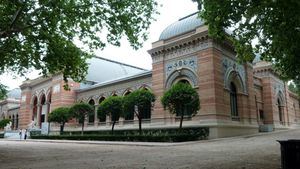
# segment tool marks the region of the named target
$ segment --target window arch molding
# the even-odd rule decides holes
[[[165,88],[168,89],[175,83],[181,80],[186,80],[190,83],[193,88],[194,86],[194,88],[198,86],[198,78],[196,74],[191,70],[186,68],[180,68],[182,69],[178,69],[171,73],[169,77],[167,78]]]

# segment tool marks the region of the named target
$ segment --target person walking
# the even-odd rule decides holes
[[[22,139],[22,129],[19,129],[19,135],[21,141]]]
[[[24,140],[28,139],[27,138],[27,130],[26,128],[24,135]]]

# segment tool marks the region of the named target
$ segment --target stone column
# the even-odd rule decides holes
[[[42,106],[41,104],[37,104],[37,113],[36,111],[37,115],[37,122],[36,120],[37,127],[41,128],[41,122],[40,124],[41,118],[41,112],[42,108],[41,110]]]

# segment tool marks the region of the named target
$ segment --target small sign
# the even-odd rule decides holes
[[[47,122],[43,122],[42,125],[41,130],[41,134],[46,135],[47,135],[49,130],[48,126],[49,128],[49,123]]]

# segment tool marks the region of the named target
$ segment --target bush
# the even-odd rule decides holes
[[[80,132],[75,132],[71,135],[35,135],[30,137],[33,139],[47,139],[70,140],[90,140],[113,141],[135,141],[158,142],[174,142],[193,141],[201,139],[206,139],[208,135],[208,128],[185,128],[181,130],[175,129],[167,129],[143,130],[142,134],[140,135],[138,130],[119,130],[113,135],[110,134],[110,131],[86,131],[85,134],[87,135],[80,135]]]
[[[0,133],[0,138],[4,138],[4,133]]]
[[[152,135],[150,136],[158,135],[177,134],[185,134],[198,135],[202,135],[207,137],[209,132],[207,127],[191,127],[187,128],[182,128],[181,130],[177,128],[171,128],[151,129],[143,129],[141,135]],[[116,130],[114,133],[117,135],[137,135],[139,134],[139,130],[137,129],[129,129],[125,130]],[[109,135],[112,133],[108,130],[99,130],[97,131],[85,131],[84,134],[87,135]],[[67,132],[67,131],[63,134],[66,135],[79,135],[80,133],[80,131],[71,131]]]

